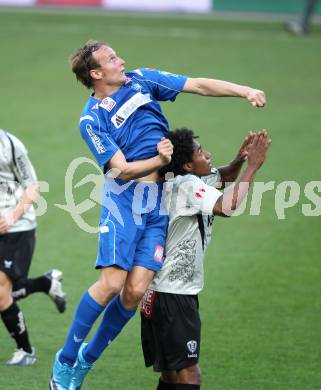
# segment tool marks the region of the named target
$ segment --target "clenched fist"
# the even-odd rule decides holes
[[[173,153],[173,146],[170,140],[166,138],[162,138],[162,139],[157,145],[157,150],[160,158],[164,164],[165,165],[169,164],[171,161],[171,157]]]
[[[265,94],[263,91],[251,88],[248,88],[245,98],[250,102],[253,107],[264,107],[266,103],[266,99]]]

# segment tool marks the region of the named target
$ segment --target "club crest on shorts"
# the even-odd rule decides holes
[[[156,245],[155,247],[154,256],[154,260],[158,262],[163,263],[163,259],[164,247],[160,245]]]
[[[190,354],[194,354],[194,353],[197,349],[197,341],[193,340],[191,340],[187,342],[187,346],[188,350],[192,353]]]

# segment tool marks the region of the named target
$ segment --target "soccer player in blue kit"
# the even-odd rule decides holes
[[[77,79],[94,92],[89,98],[80,118],[80,132],[100,166],[107,172],[111,171],[113,177],[106,175],[101,216],[96,268],[100,270],[99,278],[85,293],[81,299],[77,309],[64,346],[56,354],[49,389],[56,390],[80,389],[86,375],[108,345],[113,341],[136,311],[138,305],[152,279],[163,263],[163,249],[167,233],[168,216],[161,212],[161,204],[162,184],[159,178],[158,170],[170,162],[173,149],[171,142],[164,138],[168,131],[168,123],[162,112],[159,101],[174,101],[179,92],[184,92],[207,96],[232,96],[244,98],[254,107],[262,107],[266,104],[264,92],[252,88],[218,80],[202,78],[193,78],[150,69],[139,69],[125,73],[125,62],[106,42],[88,41],[84,47],[76,51],[71,58],[71,67]],[[103,317],[95,334],[88,344],[83,343],[94,323],[103,311]]]

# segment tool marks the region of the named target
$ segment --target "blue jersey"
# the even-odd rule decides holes
[[[157,144],[168,132],[168,123],[162,112],[159,101],[175,100],[177,94],[181,92],[186,81],[186,77],[156,70],[144,69],[139,69],[134,71],[126,73],[127,81],[122,87],[110,96],[102,100],[90,97],[81,115],[80,122],[80,132],[100,166],[107,164],[119,148],[124,155],[127,161],[141,160],[157,156]]]

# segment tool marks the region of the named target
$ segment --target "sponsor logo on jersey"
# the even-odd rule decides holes
[[[190,353],[190,354],[187,355],[189,359],[190,358],[195,358],[199,355],[195,354],[195,352],[197,349],[197,341],[193,340],[191,340],[187,342],[187,347]]]
[[[150,102],[151,102],[150,95],[148,94],[143,94],[140,92],[138,92],[130,98],[127,102],[123,104],[112,118],[111,120],[115,127],[117,128],[121,127],[130,116],[140,107]]]
[[[203,198],[203,196],[206,191],[204,188],[200,188],[195,192],[195,196],[198,198]]]
[[[163,263],[163,256],[164,250],[163,246],[159,245],[156,245],[154,253],[154,260],[158,262]]]
[[[115,107],[116,103],[116,101],[109,97],[108,97],[104,99],[103,99],[99,106],[105,109],[109,112]]]
[[[120,115],[116,115],[115,119],[116,123],[118,126],[119,128],[124,121],[126,119],[120,116]]]
[[[142,314],[145,318],[149,319],[152,317],[152,313],[153,305],[155,298],[155,291],[148,289],[145,293],[141,302],[141,306],[140,310]]]
[[[100,139],[94,132],[91,125],[90,124],[86,124],[86,130],[92,141],[98,154],[102,154],[102,153],[106,152],[106,150],[102,143]]]

